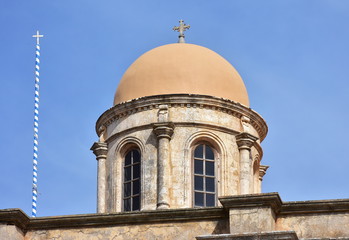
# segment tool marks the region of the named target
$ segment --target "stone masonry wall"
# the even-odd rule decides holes
[[[349,237],[349,213],[337,213],[333,212],[331,213],[305,214],[301,215],[293,215],[281,216],[277,218],[276,225],[276,230],[281,231],[294,230],[297,234],[299,238],[328,238]]]
[[[50,230],[45,230],[31,231],[26,234],[25,240],[74,240],[87,239],[92,240],[99,239],[128,240],[142,240],[146,239],[157,240],[168,240],[172,239],[179,240],[188,240],[195,239],[195,237],[199,235],[216,234],[229,233],[229,228],[227,222],[223,220],[218,221],[203,221],[183,222],[156,224],[137,224],[111,227],[95,228],[62,229]]]
[[[0,225],[0,239],[18,240],[22,240],[24,239],[24,235],[20,229],[14,225]]]

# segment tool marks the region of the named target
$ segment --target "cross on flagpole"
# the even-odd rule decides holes
[[[32,217],[36,217],[37,211],[37,198],[38,194],[37,185],[37,176],[38,154],[38,139],[39,117],[39,82],[40,82],[39,78],[40,74],[39,75],[40,67],[40,44],[39,39],[44,35],[40,35],[38,30],[37,34],[32,36],[32,37],[36,37],[36,48],[35,69],[35,88],[34,109],[34,142],[33,151],[34,149],[33,156],[33,172],[32,193]]]
[[[37,37],[36,38],[37,43],[36,41],[37,45],[41,44],[40,43],[40,41],[39,41],[41,37],[44,37],[44,35],[40,35],[38,29],[36,35],[31,36],[33,37]]]

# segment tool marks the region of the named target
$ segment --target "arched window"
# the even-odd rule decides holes
[[[140,182],[140,162],[141,158],[140,153],[136,148],[127,152],[125,156],[124,163],[124,168],[123,191],[123,211],[135,211],[140,210],[140,193],[141,189]]]
[[[215,158],[213,149],[209,145],[205,144],[200,144],[195,148],[194,153],[194,207],[207,207],[216,205],[216,191],[215,168]]]

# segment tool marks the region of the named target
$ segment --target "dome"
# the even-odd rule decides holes
[[[196,94],[207,95],[229,99],[240,103],[249,107],[249,101],[247,91],[242,79],[233,66],[221,56],[208,48],[192,44],[182,43],[176,43],[158,47],[147,52],[141,56],[127,69],[122,78],[115,94],[114,101],[114,105],[130,100],[141,97],[166,94]]]

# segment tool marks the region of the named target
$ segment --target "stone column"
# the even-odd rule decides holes
[[[97,192],[97,212],[100,213],[105,213],[106,211],[106,161],[108,149],[107,148],[107,143],[97,142],[95,142],[91,148],[91,149],[96,156],[97,161],[98,161]]]
[[[236,141],[239,149],[240,161],[240,194],[249,194],[251,193],[250,188],[250,182],[252,174],[252,160],[250,157],[250,152],[251,148],[254,143],[258,138],[248,133],[244,132],[239,134],[236,137]]]
[[[157,209],[168,209],[170,206],[170,197],[169,195],[171,174],[170,165],[170,142],[172,135],[174,131],[174,127],[173,123],[169,122],[162,122],[154,124],[154,132],[158,139],[157,160]]]

